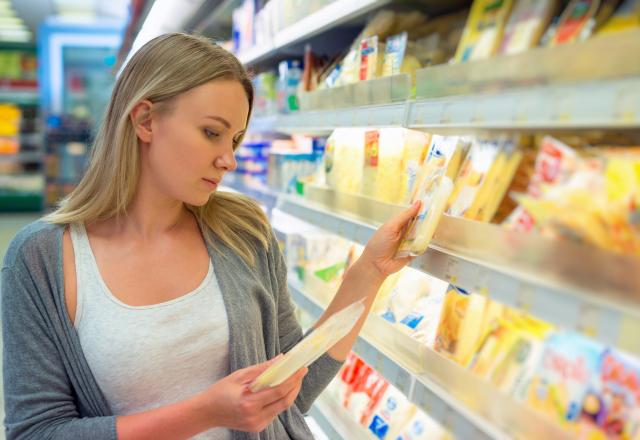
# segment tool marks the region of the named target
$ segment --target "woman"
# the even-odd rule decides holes
[[[363,321],[315,363],[278,386],[252,394],[247,387],[280,353],[286,352],[304,337],[294,315],[287,288],[284,262],[263,212],[250,198],[215,191],[225,173],[235,170],[234,150],[242,140],[250,117],[253,91],[245,70],[233,55],[203,39],[181,34],[168,34],[152,40],[133,56],[116,82],[106,116],[94,144],[90,166],[79,185],[52,214],[21,231],[12,242],[2,267],[2,312],[4,347],[4,377],[7,439],[173,439],[193,437],[204,439],[312,439],[302,416],[334,376],[354,343]],[[369,308],[384,277],[401,269],[409,260],[393,258],[403,228],[419,207],[415,205],[381,227],[369,242],[359,260],[350,268],[338,293],[319,322],[363,296]]]

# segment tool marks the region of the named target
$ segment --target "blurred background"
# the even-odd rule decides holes
[[[15,232],[46,213],[75,188],[84,171],[118,71],[143,44],[158,35],[176,31],[203,35],[233,52],[250,71],[256,91],[253,116],[244,144],[237,150],[238,170],[225,178],[226,190],[244,192],[259,201],[271,219],[289,267],[289,286],[302,326],[310,325],[332,298],[346,270],[377,226],[416,198],[441,209],[426,210],[406,251],[417,256],[411,267],[388,279],[380,291],[370,319],[342,371],[310,411],[309,422],[317,438],[343,439],[530,438],[640,439],[640,77],[640,0],[108,0],[0,0],[0,259]]]

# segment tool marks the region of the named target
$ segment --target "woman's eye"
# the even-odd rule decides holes
[[[204,133],[207,138],[211,139],[219,136],[219,134],[215,132],[208,129],[204,129]]]

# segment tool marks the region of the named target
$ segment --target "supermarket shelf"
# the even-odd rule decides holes
[[[246,185],[237,174],[229,174],[224,177],[224,186],[228,187],[235,191],[245,194],[255,199],[267,208],[267,212],[269,212],[276,206],[278,195],[267,187],[258,187]]]
[[[314,13],[298,21],[294,24],[277,33],[270,44],[264,44],[238,54],[239,60],[244,64],[254,64],[276,54],[284,48],[307,39],[324,31],[328,30],[386,4],[390,3],[390,0],[336,0]]]
[[[13,103],[21,105],[38,105],[39,101],[39,93],[37,89],[27,88],[0,87],[0,102],[6,102]]]
[[[335,401],[325,392],[319,396],[310,410],[310,415],[314,418],[328,438],[335,440],[349,440],[353,439],[370,440],[376,439],[373,435],[361,425],[351,418],[345,409],[337,405]]]
[[[449,429],[456,438],[492,439],[521,438],[568,438],[567,434],[552,422],[510,398],[497,392],[493,386],[481,380],[465,369],[424,346],[396,327],[376,316],[370,315],[354,347],[354,351],[408,397],[411,401]],[[297,280],[290,278],[289,288],[295,303],[317,319],[325,308],[319,296],[307,291]]]
[[[38,163],[42,162],[43,154],[40,152],[20,152],[16,154],[12,154],[0,155],[0,164],[3,163]]]
[[[367,126],[401,126],[418,129],[441,130],[511,130],[606,129],[640,128],[640,77],[573,84],[547,85],[505,90],[501,92],[450,96],[430,99],[410,100],[395,103],[317,110],[299,111],[295,113],[254,118],[251,124],[251,132],[270,132],[323,134],[332,132],[336,127]]]
[[[507,230],[499,226],[444,216],[427,252],[413,261],[412,267],[468,290],[474,291],[563,327],[579,331],[608,345],[615,346],[635,354],[640,354],[640,276],[640,258],[617,255],[595,248],[581,246],[568,240],[552,240],[534,233],[525,234]],[[379,225],[403,208],[359,196],[337,193],[331,190],[307,186],[305,190],[305,198],[281,194],[277,207],[286,213],[361,244],[365,244]]]

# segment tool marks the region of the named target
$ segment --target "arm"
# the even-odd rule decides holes
[[[317,397],[326,387],[338,371],[355,342],[373,303],[378,290],[387,276],[399,270],[409,262],[411,258],[394,259],[394,255],[406,225],[417,213],[420,205],[416,204],[395,217],[378,229],[367,245],[363,254],[348,271],[334,299],[314,326],[318,326],[334,313],[358,300],[365,298],[365,312],[352,331],[309,367],[309,372],[305,378],[296,404],[303,413],[307,412]],[[275,265],[278,291],[278,317],[281,351],[286,353],[298,342],[302,339],[302,331],[294,315],[294,310],[287,287],[285,262],[277,246],[272,244],[271,252],[276,255]]]

